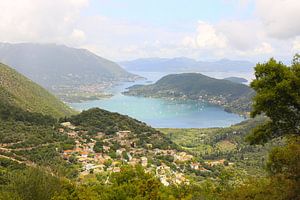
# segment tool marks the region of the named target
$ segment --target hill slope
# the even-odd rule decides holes
[[[55,117],[62,117],[68,115],[74,114],[74,111],[44,89],[30,80],[25,77],[9,67],[5,65],[0,63],[0,102],[5,102],[22,108],[22,109],[47,115],[51,115]]]
[[[127,81],[136,78],[136,76],[122,69],[118,64],[98,56],[87,50],[67,47],[67,46],[51,44],[36,44],[28,43],[16,44],[0,43],[0,61],[16,69],[17,71],[46,88],[54,89],[61,86],[76,86],[84,84],[89,84],[100,83],[104,81]]]
[[[154,84],[148,85],[136,85],[129,88],[129,91],[123,93],[129,95],[145,96],[152,97],[156,97],[185,98],[195,100],[202,100],[225,107],[228,111],[239,112],[246,112],[250,110],[251,98],[254,93],[252,89],[245,85],[231,82],[231,81],[212,78],[198,73],[186,73],[182,74],[174,74],[168,75],[164,77],[159,80]]]

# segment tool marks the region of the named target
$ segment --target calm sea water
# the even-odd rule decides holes
[[[152,80],[154,82],[166,74],[162,73],[138,72],[134,72],[149,79],[146,81],[141,81],[134,83],[125,83],[109,90],[115,95],[112,98],[100,100],[83,102],[84,103],[73,103],[69,105],[78,110],[85,110],[93,107],[97,107],[111,111],[121,113],[145,122],[153,127],[160,128],[196,128],[219,127],[225,127],[242,121],[245,119],[238,115],[226,112],[220,107],[201,102],[188,100],[173,100],[150,98],[125,96],[120,93],[133,84],[150,84]]]

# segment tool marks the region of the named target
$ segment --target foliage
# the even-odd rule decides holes
[[[262,113],[268,116],[271,119],[263,125],[254,130],[253,134],[248,137],[248,140],[252,143],[260,143],[265,142],[271,138],[289,134],[300,134],[300,70],[299,55],[296,55],[291,67],[289,67],[280,62],[278,62],[272,58],[266,63],[256,65],[255,70],[255,75],[256,79],[251,83],[251,87],[255,90],[257,94],[254,98],[253,110],[251,114],[253,117]]]
[[[162,149],[173,148],[178,148],[175,144],[167,138],[161,133],[153,128],[150,127],[144,123],[132,118],[117,113],[113,113],[99,108],[93,108],[88,110],[84,111],[77,115],[72,116],[68,118],[64,118],[60,119],[61,122],[68,121],[75,125],[88,130],[91,132],[103,132],[107,134],[114,134],[118,131],[128,130],[137,135],[138,138],[140,139],[138,145],[143,146],[148,143],[154,144],[154,148],[158,147]]]
[[[8,103],[2,102],[0,100],[0,119],[7,121],[8,120],[18,121],[22,122],[35,124],[38,125],[53,125],[55,124],[57,120],[51,116],[49,115],[44,115],[39,113],[35,113],[27,111],[25,111],[22,109],[18,107],[12,105]]]
[[[267,168],[268,172],[272,175],[276,175],[280,174],[285,176],[287,178],[297,180],[300,186],[300,137],[295,136],[297,137],[293,137],[289,138],[289,142],[287,146],[274,148],[270,153],[268,162],[267,163]]]
[[[275,146],[280,145],[285,141],[279,140],[273,140],[263,146],[261,145],[253,146],[248,144],[243,138],[254,128],[258,125],[263,123],[267,119],[263,117],[256,117],[256,118],[247,120],[233,126],[224,128],[209,128],[195,129],[197,128],[189,129],[176,129],[172,128],[158,129],[162,132],[171,140],[185,150],[196,156],[196,160],[219,160],[224,159],[234,164],[237,170],[245,170],[248,174],[260,176],[265,174],[264,167],[268,152]]]
[[[21,171],[17,171],[11,172],[7,174],[9,181],[8,183],[0,186],[0,199],[11,199],[34,200],[49,200],[56,194],[62,192],[65,188],[73,186],[65,180],[54,176],[42,169],[28,168]]]
[[[266,64],[258,64],[255,69],[256,78],[250,85],[256,90],[257,94],[254,98],[254,108],[252,116],[263,113],[271,119],[264,124],[258,127],[248,138],[252,144],[265,142],[272,138],[283,136],[287,139],[287,145],[275,148],[270,152],[267,164],[267,169],[270,175],[264,180],[258,180],[249,184],[245,184],[223,197],[238,199],[300,199],[299,184],[300,186],[300,139],[299,135],[300,131],[299,127],[300,113],[300,64],[300,56],[296,55],[293,60],[292,66],[288,67],[277,61],[270,59]]]
[[[148,142],[153,144],[153,148],[167,149],[182,148],[193,153],[201,164],[208,172],[197,171],[188,166],[176,165],[172,163],[171,168],[182,167],[188,176],[193,178],[188,186],[184,184],[164,186],[154,174],[148,173],[140,166],[132,167],[122,165],[120,173],[89,174],[87,179],[76,182],[78,168],[74,156],[67,164],[60,155],[61,150],[74,146],[74,140],[67,137],[67,135],[56,131],[58,125],[53,117],[36,113],[19,107],[11,100],[15,97],[5,89],[1,88],[0,99],[0,142],[8,151],[1,151],[0,166],[0,199],[8,199],[33,200],[37,199],[50,200],[58,200],[135,199],[164,199],[168,200],[181,199],[277,199],[300,199],[299,187],[300,183],[300,148],[299,127],[299,56],[295,56],[292,67],[287,67],[271,59],[267,64],[258,64],[256,68],[256,78],[251,85],[257,91],[253,115],[264,114],[270,118],[258,117],[227,128],[199,129],[161,129],[165,135],[143,123],[129,117],[95,108],[85,111],[78,115],[63,118],[59,121],[69,121],[80,129],[87,130],[87,136],[94,135],[98,132],[103,132],[109,136],[117,131],[129,130],[139,138],[137,145],[144,148]],[[262,125],[255,129],[251,142],[267,141],[270,137],[274,139],[263,145],[250,146],[244,140],[244,136],[259,124]],[[156,155],[158,160],[149,159],[149,163],[160,162],[170,163],[174,160],[173,156]],[[267,151],[275,145],[279,146],[270,151],[266,166],[268,176],[259,176],[262,168]],[[225,159],[224,165],[210,166],[202,159]],[[101,153],[104,144],[98,139],[94,148]],[[108,160],[104,163],[107,168],[113,165],[112,160]],[[117,144],[113,144],[112,150],[118,149]],[[115,151],[110,151],[110,156],[115,157]],[[275,139],[279,136],[285,136],[285,139]],[[234,162],[236,167],[231,167],[230,162]],[[248,172],[252,169],[251,173],[246,174],[244,168]],[[256,175],[256,179],[248,174]],[[271,103],[271,109],[266,103]]]
[[[97,153],[99,153],[103,151],[103,142],[99,141],[97,141],[94,146],[93,150]]]
[[[0,63],[0,102],[7,101],[11,104],[19,107],[27,111],[45,114],[46,115],[50,115],[54,117],[62,117],[66,115],[70,115],[75,113],[73,110],[57,99],[57,98],[41,87],[9,67],[5,65]]]
[[[270,173],[270,177],[255,179],[251,178],[246,181],[241,185],[236,188],[221,193],[221,199],[235,199],[239,200],[250,199],[255,199],[259,200],[262,199],[271,200],[276,199],[280,200],[285,199],[299,199],[300,197],[299,184],[300,186],[300,147],[299,138],[293,138],[294,141],[284,147],[280,147],[276,148],[270,152],[269,161],[268,159],[267,169]]]

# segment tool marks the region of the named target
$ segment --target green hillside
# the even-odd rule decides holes
[[[103,132],[109,135],[113,135],[119,131],[126,130],[130,131],[135,134],[135,137],[139,139],[139,143],[138,141],[136,145],[141,147],[146,148],[146,145],[151,143],[153,147],[162,149],[166,149],[170,148],[177,149],[178,146],[176,145],[162,134],[162,133],[142,122],[127,116],[116,113],[111,112],[98,108],[94,108],[84,111],[77,115],[72,116],[69,118],[65,118],[61,120],[68,121],[75,125],[91,132],[92,134],[98,132]]]
[[[249,87],[245,85],[231,82],[231,81],[212,78],[198,73],[184,73],[182,74],[173,74],[165,76],[159,80],[155,84],[147,85],[137,85],[129,88],[129,91],[123,93],[127,95],[132,95],[152,97],[161,97],[180,98],[196,100],[202,100],[218,105],[223,106],[228,111],[242,113],[249,112],[251,105],[251,99],[255,92]]]
[[[245,141],[245,137],[257,126],[267,121],[267,118],[260,116],[259,117],[247,120],[229,127],[223,128],[188,128],[184,129],[172,128],[165,128],[158,130],[165,134],[172,141],[187,151],[191,152],[192,154],[205,160],[220,160],[224,159],[235,165],[236,169],[245,170],[248,174],[257,175],[261,175],[265,174],[264,168],[265,162],[263,161],[267,160],[268,151],[274,147],[282,144],[285,140],[273,140],[264,145],[250,145]]]
[[[75,113],[74,111],[54,96],[41,87],[17,72],[9,67],[5,65],[0,63],[0,101],[3,102],[18,106],[23,109],[28,111],[40,113],[53,116],[58,118],[59,117],[68,116]]]

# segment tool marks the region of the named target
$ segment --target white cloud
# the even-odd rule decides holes
[[[86,39],[86,36],[84,31],[78,29],[74,29],[71,34],[70,37],[72,43],[82,44]]]
[[[195,23],[193,28],[181,29],[179,21],[176,25],[176,29],[166,26],[158,26],[102,16],[101,13],[81,15],[82,10],[89,6],[89,0],[0,0],[0,42],[51,42],[65,44],[76,47],[87,48],[104,57],[115,60],[134,59],[140,57],[169,57],[184,56],[202,59],[220,58],[225,57],[235,59],[247,59],[255,61],[273,56],[291,57],[292,53],[299,52],[300,48],[300,11],[300,0],[225,0],[239,2],[237,9],[244,10],[250,5],[250,1],[255,2],[255,16],[250,19],[244,19],[224,18],[213,23],[208,21],[188,22],[188,24]],[[181,26],[186,27],[186,23]]]
[[[222,21],[219,23],[215,25],[219,32],[220,31],[226,38],[229,46],[230,46],[235,49],[242,51],[246,51],[254,47],[260,43],[261,37],[263,37],[263,35],[261,32],[261,28],[257,22],[253,20],[242,21],[240,20],[228,20],[226,21]]]
[[[300,51],[300,37],[298,37],[293,41],[292,52],[295,53],[299,53]]]
[[[300,35],[300,1],[298,0],[256,0],[256,13],[262,22],[264,26],[267,33],[272,37],[283,39],[294,37]]]
[[[0,3],[1,12],[0,13],[0,41],[13,42],[57,42],[59,43],[68,40],[76,26],[76,20],[80,13],[81,9],[88,5],[88,0],[18,0],[8,1],[2,0]]]
[[[261,44],[262,45],[254,49],[254,52],[258,54],[269,54],[273,52],[274,50],[272,46],[270,46],[272,45],[266,42],[264,42]]]
[[[202,21],[199,21],[198,24],[197,32],[196,43],[199,48],[225,48],[226,46],[226,40],[225,36],[221,33],[218,33],[214,27],[210,24],[206,22]]]

